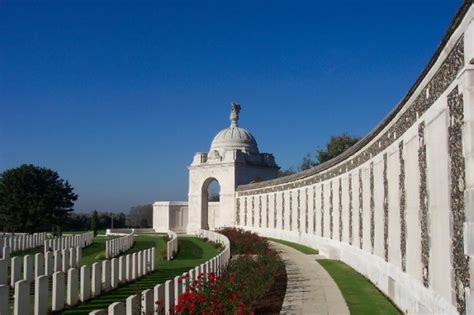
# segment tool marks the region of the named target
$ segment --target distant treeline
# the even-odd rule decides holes
[[[97,211],[97,215],[95,221],[95,230],[101,230],[112,228],[112,219],[113,221],[113,228],[151,228],[153,223],[152,210],[152,205],[135,206],[131,208],[128,215],[124,213]],[[64,221],[62,225],[62,231],[77,231],[94,230],[92,222],[94,212],[88,213],[83,213],[71,212]]]

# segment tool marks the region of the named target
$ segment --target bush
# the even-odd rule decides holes
[[[176,311],[180,314],[252,314],[256,303],[263,298],[281,272],[285,272],[284,264],[277,252],[271,249],[266,239],[260,237],[256,234],[238,229],[228,228],[218,231],[227,236],[231,242],[232,253],[237,254],[230,262],[224,274],[220,277],[213,273],[199,275],[197,280],[190,282],[186,275],[182,281],[188,281],[188,290],[179,299]]]

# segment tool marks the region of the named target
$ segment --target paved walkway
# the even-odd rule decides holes
[[[271,242],[272,247],[279,251],[285,263],[288,280],[285,298],[282,307],[281,314],[306,314],[350,315],[349,311],[345,301],[337,285],[327,272],[316,260],[323,256],[315,255],[307,255],[285,245],[274,242]]]

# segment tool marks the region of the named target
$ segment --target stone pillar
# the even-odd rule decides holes
[[[146,315],[152,315],[154,314],[154,310],[153,291],[149,289],[142,291],[142,310],[141,314]]]
[[[30,284],[31,283],[26,280],[22,280],[15,283],[14,308],[14,315],[29,315],[30,311],[29,309],[30,303],[29,298],[30,294]]]
[[[160,284],[161,285],[156,285],[154,288],[154,301],[159,303],[154,305],[154,309],[156,313],[161,314],[163,314],[164,313],[160,310],[164,308],[165,294],[165,286]]]
[[[17,256],[11,259],[11,287],[14,287],[16,282],[22,280],[22,272],[21,267],[22,269],[21,258]]]
[[[8,285],[0,285],[0,315],[8,315],[9,313],[9,309],[8,305],[9,305],[8,301],[9,295],[9,289]]]
[[[53,274],[54,270],[54,262],[53,253],[50,251],[49,251],[45,253],[45,275],[50,276]]]
[[[48,314],[49,294],[48,286],[49,280],[48,276],[43,275],[43,276],[36,277],[35,282],[35,286],[34,309],[34,315],[43,315]]]
[[[125,283],[126,281],[126,256],[122,256],[124,255],[120,256],[118,260],[119,266],[119,283]]]
[[[119,281],[119,259],[115,258],[114,257],[111,261],[111,287],[114,289],[118,287]]]
[[[133,296],[129,296],[126,300],[126,314],[129,315],[140,315],[141,311],[140,302],[140,296],[136,295],[131,295]]]
[[[68,270],[67,289],[67,303],[69,306],[73,306],[77,304],[78,300],[78,280],[79,270],[75,268],[72,268]]]
[[[56,272],[61,271],[62,261],[62,255],[60,250],[56,250],[55,252],[54,250],[54,272]]]
[[[81,267],[80,272],[80,299],[82,303],[90,298],[91,290],[91,273],[89,265],[85,265]]]
[[[99,262],[97,262],[92,265],[92,296],[95,297],[101,294],[101,263]]]
[[[174,310],[174,288],[173,283],[171,280],[167,280],[165,283],[165,302],[164,304],[165,314],[170,314],[170,313],[170,310]],[[174,313],[175,312],[171,312],[172,313]]]
[[[8,264],[6,259],[0,259],[0,285],[7,285],[8,283]]]
[[[125,309],[125,303],[121,302],[115,302],[108,307],[108,314],[111,315],[124,315],[126,314]]]
[[[45,275],[44,261],[44,257],[42,253],[37,253],[35,256],[35,278]]]
[[[133,259],[132,255],[128,254],[127,256],[126,254],[126,281],[128,282],[132,280],[133,276]]]
[[[65,287],[64,289],[65,284],[64,273],[62,272],[55,272],[53,275],[52,297],[52,310],[55,311],[59,311],[63,309],[64,307],[65,291]]]
[[[111,281],[111,265],[110,260],[105,260],[103,261],[102,262],[102,279],[103,287],[105,292],[110,291]]]
[[[34,265],[33,256],[29,255],[26,255],[22,258],[24,259],[23,266],[23,279],[26,280],[31,283],[33,281],[34,273]]]

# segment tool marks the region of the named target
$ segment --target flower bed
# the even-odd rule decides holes
[[[177,314],[255,314],[273,312],[278,313],[283,302],[286,285],[286,276],[284,264],[277,252],[270,248],[269,244],[265,238],[260,237],[256,234],[239,229],[225,228],[218,232],[228,237],[231,244],[231,251],[234,256],[225,272],[220,277],[214,273],[201,273],[196,280],[190,281],[187,276],[183,277],[187,290],[179,299],[176,308]],[[282,281],[285,283],[282,288]]]

